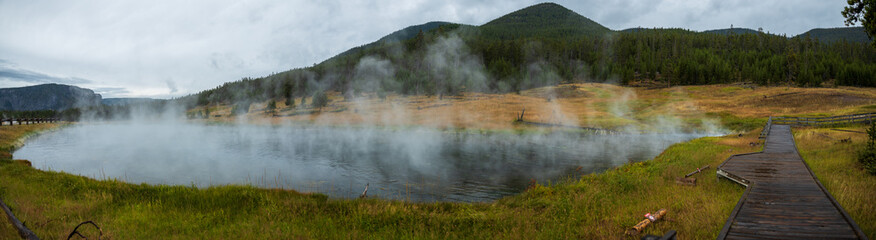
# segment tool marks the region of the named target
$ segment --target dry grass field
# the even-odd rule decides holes
[[[633,127],[648,130],[656,122],[675,119],[697,128],[704,120],[726,125],[733,118],[765,118],[769,116],[835,114],[876,111],[876,93],[873,89],[848,87],[830,88],[759,87],[750,88],[740,85],[683,86],[658,89],[634,88],[598,83],[579,83],[532,89],[518,93],[500,94],[466,93],[461,96],[408,96],[390,95],[381,100],[374,94],[366,94],[348,102],[337,92],[329,93],[330,104],[319,110],[301,106],[300,99],[295,99],[297,108],[288,108],[281,102],[277,102],[277,116],[264,112],[267,102],[253,104],[247,117],[229,116],[231,106],[210,106],[211,116],[220,115],[209,120],[216,121],[231,121],[268,122],[278,124],[291,122],[331,125],[423,126],[441,128],[508,129],[524,127],[513,124],[517,115],[525,108],[525,121],[578,126],[609,128]],[[203,111],[202,107],[191,111]]]

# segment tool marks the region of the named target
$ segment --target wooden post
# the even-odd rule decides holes
[[[521,113],[520,114],[517,118],[518,123],[519,122],[522,122],[523,121],[523,117],[525,113],[525,106],[524,106]]]

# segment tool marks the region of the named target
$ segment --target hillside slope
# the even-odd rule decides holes
[[[101,101],[101,95],[95,93],[91,90],[68,85],[54,84],[43,84],[39,85],[16,88],[6,88],[0,89],[0,110],[24,111],[45,110],[63,110],[71,108],[75,108],[100,105]]]
[[[389,44],[410,39],[422,32],[427,32],[440,27],[450,25],[455,25],[454,23],[438,21],[433,21],[422,24],[410,26],[394,32],[382,37],[376,41],[360,46],[352,48],[341,53],[322,62],[327,62],[350,55],[365,50],[377,47],[382,44]]]
[[[819,28],[813,29],[802,34],[798,35],[798,37],[803,37],[807,36],[807,35],[813,39],[816,39],[823,42],[832,42],[846,40],[844,41],[851,42],[866,43],[871,41],[865,32],[863,27],[842,27],[838,28]]]
[[[505,39],[539,37],[556,38],[579,36],[583,35],[590,36],[601,36],[611,32],[611,30],[575,12],[555,3],[541,3],[508,14],[491,21],[479,27],[483,35],[488,37]]]
[[[353,98],[364,92],[398,93],[408,95],[457,95],[463,92],[512,92],[570,82],[618,82],[622,85],[639,82],[652,83],[661,86],[748,82],[764,85],[787,84],[801,86],[876,86],[876,50],[868,44],[857,41],[845,45],[824,41],[811,44],[792,38],[742,28],[722,29],[699,32],[676,28],[647,29],[641,28],[613,31],[569,9],[554,3],[542,3],[515,11],[478,26],[441,22],[431,22],[402,29],[371,43],[354,48],[311,67],[294,69],[259,78],[245,78],[181,99],[191,105],[219,104],[299,98],[323,91],[336,91]],[[841,28],[824,32],[812,30],[811,36],[826,40]],[[854,34],[842,34],[838,37],[848,37]]]

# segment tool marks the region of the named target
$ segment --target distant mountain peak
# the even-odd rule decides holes
[[[527,37],[535,36],[560,37],[584,34],[585,35],[601,35],[610,32],[611,30],[565,7],[555,3],[548,2],[534,5],[518,10],[493,20],[481,26],[482,30],[495,37],[504,38]]]
[[[546,2],[529,6],[510,13],[503,16],[490,22],[500,21],[504,18],[511,18],[526,17],[527,15],[535,13],[537,17],[548,17],[562,15],[580,15],[573,11],[563,6],[556,3],[550,2]]]

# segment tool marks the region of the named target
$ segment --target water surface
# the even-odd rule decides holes
[[[671,144],[703,136],[699,134],[660,134],[590,135],[579,133],[490,133],[448,132],[429,129],[411,129],[335,128],[331,127],[210,125],[179,123],[109,123],[105,124],[80,124],[41,135],[28,141],[26,145],[14,153],[16,159],[29,159],[36,168],[66,172],[100,179],[114,178],[133,183],[140,183],[207,186],[229,184],[250,184],[263,187],[277,187],[308,192],[319,192],[334,197],[350,198],[359,196],[366,183],[370,183],[369,196],[416,201],[487,201],[522,192],[533,178],[542,184],[571,175],[599,171],[630,162],[651,159]]]

